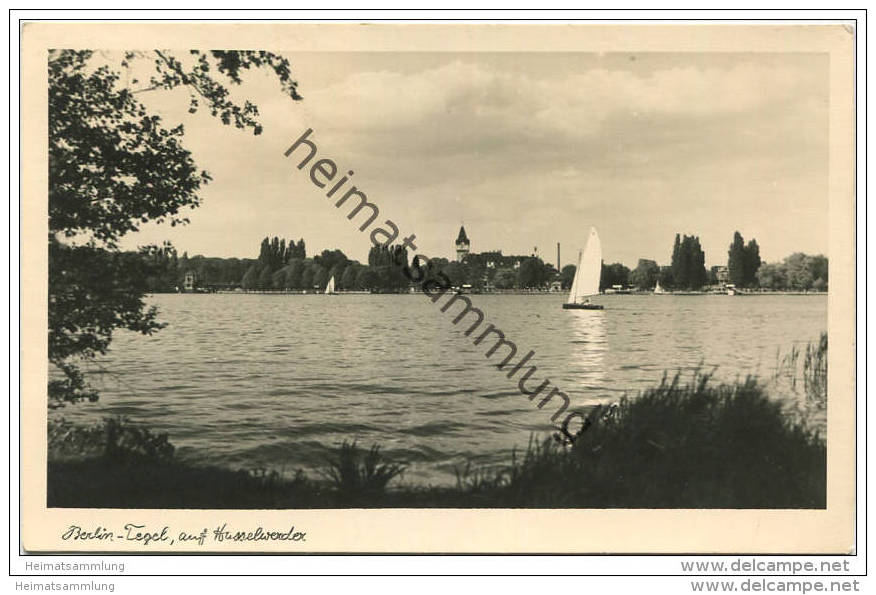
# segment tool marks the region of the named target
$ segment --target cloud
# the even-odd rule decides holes
[[[458,60],[414,74],[382,71],[356,73],[341,82],[313,92],[310,97],[321,108],[316,114],[320,130],[328,133],[379,141],[384,137],[403,136],[416,130],[425,150],[442,149],[447,152],[468,152],[499,141],[552,142],[568,139],[579,140],[598,136],[606,123],[619,116],[641,119],[678,118],[697,120],[763,112],[781,105],[783,109],[798,109],[819,82],[817,75],[804,68],[791,69],[746,62],[727,68],[672,67],[646,73],[598,68],[547,78],[527,73],[511,72]]]
[[[827,61],[811,55],[702,55],[645,56],[634,63],[563,55],[455,55],[410,59],[404,54],[324,57],[303,54],[292,63],[310,62],[310,76],[298,77],[305,100],[294,104],[279,94],[269,77],[252,77],[240,89],[261,108],[266,132],[262,137],[241,139],[217,132],[217,124],[207,116],[191,119],[186,141],[199,161],[216,176],[189,232],[199,232],[207,248],[209,236],[227,234],[228,221],[245,222],[248,235],[259,238],[281,222],[298,238],[312,223],[313,242],[325,247],[357,246],[355,256],[361,258],[368,244],[347,236],[346,219],[335,223],[323,197],[281,152],[307,128],[312,128],[321,156],[335,159],[340,170],[355,169],[355,180],[389,217],[417,232],[431,253],[447,254],[460,218],[476,233],[477,249],[501,248],[510,253],[560,241],[573,243],[581,221],[606,227],[606,256],[634,264],[637,257],[659,254],[677,231],[700,234],[706,246],[714,246],[708,261],[719,261],[734,227],[761,230],[772,237],[757,237],[765,251],[817,250],[826,243],[827,111]],[[338,76],[322,72],[339,66]],[[263,225],[250,211],[262,213]]]
[[[457,59],[415,73],[383,70],[357,72],[329,86],[308,91],[305,121],[334,152],[396,190],[414,185],[441,185],[450,177],[462,188],[492,178],[498,185],[521,176],[545,180],[560,171],[567,177],[617,176],[647,180],[656,177],[694,175],[698,167],[724,161],[749,160],[754,156],[779,163],[791,155],[803,155],[799,169],[810,169],[814,164],[806,156],[825,144],[827,109],[823,73],[818,69],[747,60],[724,67],[678,66],[640,71],[600,68],[544,74],[496,67],[492,64]]]

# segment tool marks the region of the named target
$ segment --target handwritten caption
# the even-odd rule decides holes
[[[142,545],[144,547],[160,544],[167,546],[190,545],[203,546],[208,543],[285,541],[298,542],[306,542],[306,532],[296,530],[295,525],[286,530],[268,530],[259,526],[254,529],[240,530],[231,528],[225,523],[212,529],[204,528],[199,531],[177,531],[168,526],[153,527],[127,522],[120,531],[99,526],[87,529],[76,525],[70,525],[61,535],[61,539],[67,541],[106,542],[130,542]]]

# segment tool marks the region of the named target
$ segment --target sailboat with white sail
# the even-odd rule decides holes
[[[567,301],[563,305],[563,309],[580,309],[603,310],[604,306],[591,303],[589,297],[598,294],[601,276],[602,260],[601,242],[595,228],[591,228],[585,249],[579,252],[579,256],[575,276]]]
[[[326,286],[325,295],[337,295],[336,291],[335,290],[335,280],[333,275]]]

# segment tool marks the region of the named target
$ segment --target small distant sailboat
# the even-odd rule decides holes
[[[584,309],[601,310],[605,308],[601,305],[590,303],[589,296],[598,294],[601,276],[602,260],[601,244],[596,229],[591,227],[586,247],[583,251],[580,251],[574,280],[566,303],[562,304],[564,309]]]
[[[664,294],[668,293],[663,289],[658,280],[654,289],[653,293],[656,294]]]
[[[333,275],[326,286],[325,295],[337,295],[336,291],[335,290],[335,280]]]

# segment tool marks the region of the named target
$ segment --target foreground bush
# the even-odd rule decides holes
[[[52,420],[48,426],[48,446],[49,458],[58,460],[97,457],[113,460],[144,461],[168,460],[173,456],[174,447],[170,442],[166,433],[156,434],[144,427],[130,422],[127,418],[119,417],[113,418],[109,417],[96,424],[89,426],[76,425],[66,419]]]
[[[710,386],[708,376],[697,377],[689,384],[680,386],[677,377],[632,399],[623,398],[611,416],[595,424],[579,436],[571,448],[548,441],[529,449],[522,462],[511,467],[508,480],[495,495],[510,506],[661,508],[824,508],[826,495],[826,447],[819,435],[785,416],[780,403],[769,399],[753,379],[731,385]]]

